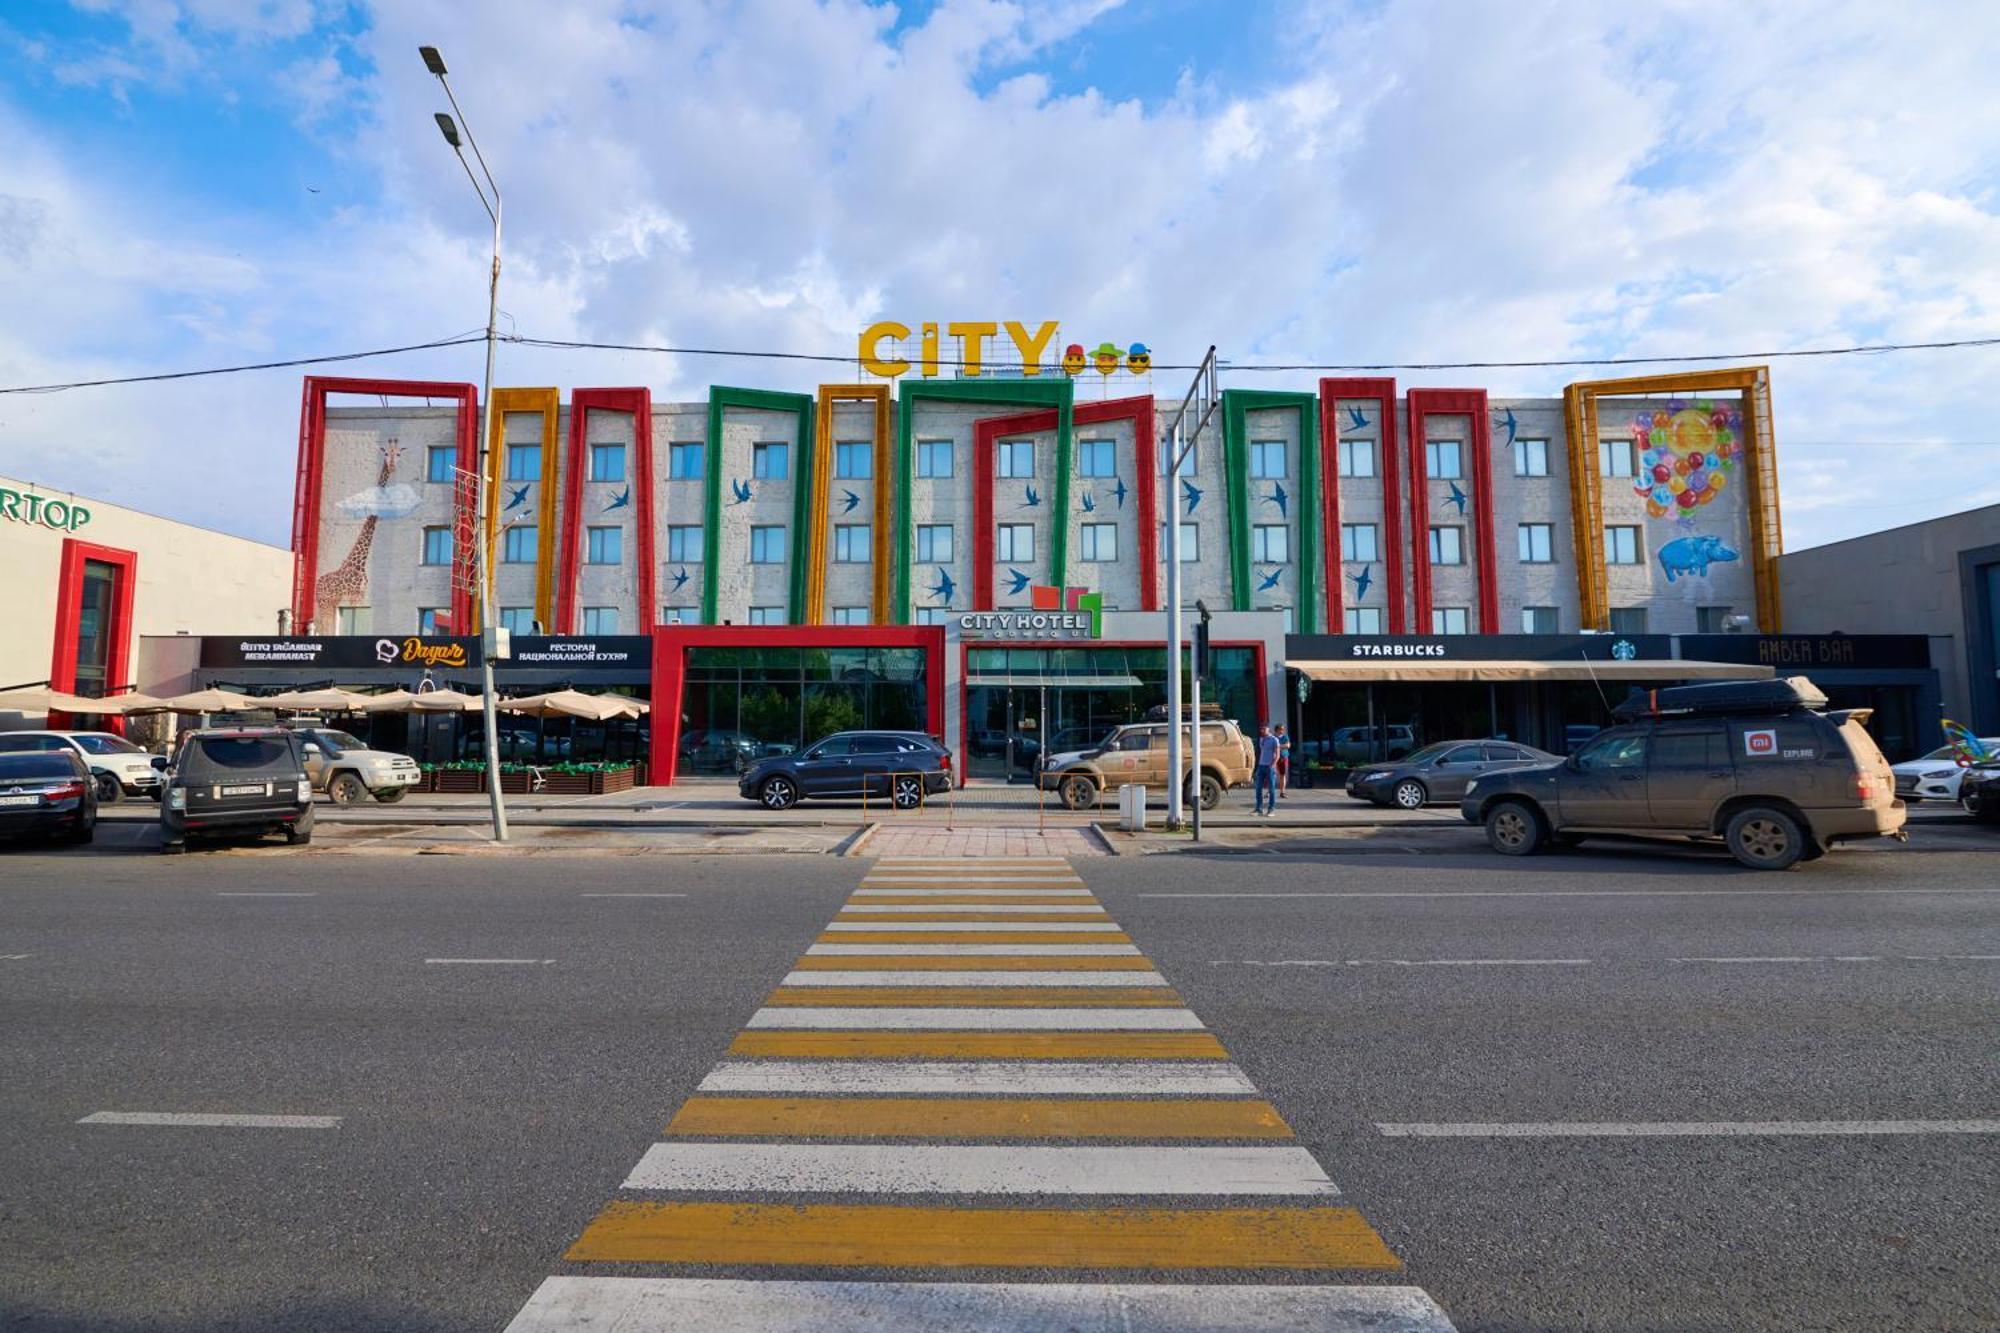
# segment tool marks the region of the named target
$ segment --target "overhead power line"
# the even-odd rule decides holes
[[[2000,336],[1926,342],[1869,344],[1824,348],[1648,356],[1553,358],[1522,360],[1417,361],[1348,363],[1262,363],[1218,362],[1222,369],[1247,373],[1397,371],[1562,368],[1592,366],[1630,366],[1757,361],[1951,350],[2000,346]],[[0,387],[0,394],[54,393],[77,389],[180,380],[342,362],[459,346],[484,341],[482,334],[457,336],[396,347],[309,356],[264,362],[60,383]],[[855,356],[769,350],[684,347],[538,338],[503,334],[500,341],[545,349],[632,352],[659,355],[835,364],[855,364]],[[1155,371],[1193,371],[1198,366],[1155,362]],[[939,358],[932,363],[939,367],[963,368],[967,361]]]

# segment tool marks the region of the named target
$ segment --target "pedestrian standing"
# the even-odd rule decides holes
[[[1275,736],[1278,742],[1278,752],[1276,764],[1276,793],[1279,798],[1283,798],[1287,792],[1292,741],[1285,724],[1278,724],[1275,729]]]
[[[1267,724],[1259,730],[1254,773],[1254,814],[1267,817],[1275,814],[1276,796],[1276,767],[1280,745]]]

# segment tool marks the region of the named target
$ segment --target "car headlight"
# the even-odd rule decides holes
[[[187,790],[182,787],[173,787],[166,794],[166,805],[170,808],[178,810],[185,810],[187,803]]]
[[[1387,770],[1377,770],[1362,774],[1361,781],[1375,781],[1388,778],[1391,773]]]
[[[1946,780],[1961,770],[1954,767],[1927,771],[1921,774],[1919,780],[1927,781]]]
[[[296,797],[299,802],[310,803],[313,797],[313,788],[310,778],[300,777],[296,785]]]

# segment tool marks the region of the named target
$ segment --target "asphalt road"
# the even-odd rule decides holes
[[[1455,834],[1411,852],[1184,855],[1081,862],[1084,877],[1383,1236],[1461,1329],[1982,1329],[2000,1325],[2000,1133],[1412,1138],[1377,1125],[1975,1120],[2000,1116],[2000,877],[1975,831],[1904,849],[1844,851],[1795,874],[1756,876],[1716,857],[1603,848],[1516,864],[1478,853]],[[512,1317],[857,882],[864,865],[830,858],[144,856],[0,851],[0,1329],[499,1329]],[[75,1123],[106,1110],[340,1117],[333,1129],[197,1128]]]

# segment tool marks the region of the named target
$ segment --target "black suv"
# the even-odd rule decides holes
[[[1895,796],[1891,768],[1865,728],[1870,709],[1826,711],[1827,698],[1806,678],[1791,678],[1637,691],[1613,712],[1618,721],[1564,761],[1483,776],[1470,783],[1460,807],[1466,821],[1485,826],[1490,847],[1506,855],[1531,855],[1552,841],[1573,845],[1590,833],[1722,839],[1740,862],[1755,869],[1780,870],[1817,857],[1837,841],[1901,834],[1908,810]]]
[[[952,754],[936,738],[917,731],[852,731],[834,733],[799,753],[766,758],[753,763],[739,778],[739,794],[772,810],[786,810],[802,798],[841,798],[886,797],[898,810],[921,806],[926,795],[944,792],[952,786]]]
[[[309,844],[314,824],[312,784],[306,770],[303,738],[299,734],[276,726],[197,730],[182,737],[165,785],[161,816],[162,851],[181,853],[191,837],[282,832],[289,844]]]

